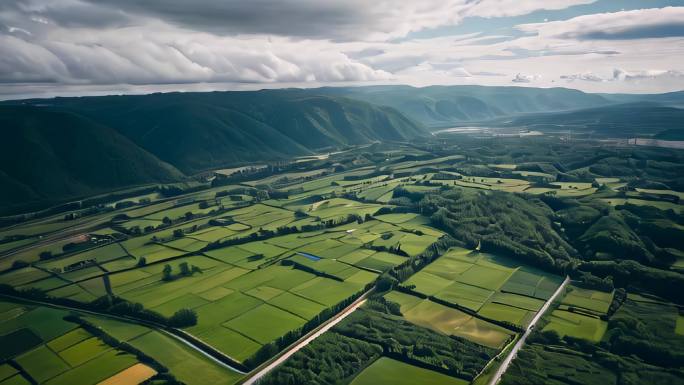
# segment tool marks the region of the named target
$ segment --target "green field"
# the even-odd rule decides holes
[[[585,289],[570,285],[568,291],[562,300],[562,305],[565,305],[569,307],[580,308],[584,310],[589,311],[598,315],[606,314],[613,298],[613,292],[604,292]]]
[[[520,264],[514,260],[484,253],[479,253],[459,248],[453,248],[406,281],[405,286],[413,287],[416,292],[475,311],[483,317],[523,326],[528,324],[543,304],[544,300],[551,296],[560,284],[560,278]]]
[[[21,372],[0,383],[25,383],[25,377],[29,376],[41,384],[62,384],[67,385],[76,384],[94,385],[124,369],[134,365],[137,361],[134,356],[112,348],[74,323],[68,322],[62,318],[68,314],[66,311],[45,307],[38,307],[10,302],[0,302],[0,308],[7,316],[11,313],[14,317],[4,317],[0,324],[0,331],[3,347],[0,351],[4,358],[10,358],[20,366]],[[17,333],[6,333],[18,326],[25,327],[18,332],[23,332],[21,339],[14,341],[7,339],[17,335]],[[12,373],[6,367],[4,373]]]
[[[382,143],[325,149],[326,153],[289,161],[284,158],[255,172],[246,164],[221,164],[222,169],[246,171],[227,178],[202,168],[191,182],[151,185],[147,191],[89,203],[87,197],[51,211],[7,217],[0,233],[0,283],[21,291],[43,292],[45,301],[67,300],[104,305],[111,294],[131,303],[131,309],[158,312],[162,323],[181,309],[196,313],[197,323],[182,330],[246,366],[257,365],[301,335],[303,326],[315,326],[340,309],[340,304],[376,285],[393,283],[395,288],[380,293],[388,303],[371,295],[350,324],[332,330],[329,345],[337,341],[344,353],[323,354],[311,343],[302,355],[325,360],[325,373],[298,360],[299,369],[285,363],[278,379],[291,383],[319,383],[323,385],[393,383],[466,383],[423,367],[472,377],[527,326],[557,289],[566,273],[576,279],[538,328],[600,345],[622,366],[634,365],[638,357],[653,368],[682,366],[661,357],[667,340],[677,345],[684,332],[684,319],[676,305],[684,251],[678,241],[683,235],[679,153],[632,146],[627,150],[585,140],[570,144],[550,137],[487,140],[487,132],[476,138],[442,135],[410,143]],[[133,355],[119,351],[65,318],[67,310],[0,301],[0,385],[35,383],[93,385],[139,363]],[[134,346],[169,368],[171,374],[186,384],[235,384],[243,377],[224,368],[158,329],[91,315],[85,318],[116,338]],[[535,334],[530,337],[530,357],[522,351],[518,363],[574,355],[572,339],[557,341],[554,334]],[[566,371],[570,377],[585,379],[584,369],[611,383],[604,369],[583,363],[578,352],[577,366]],[[421,368],[378,356],[382,350],[420,362]],[[561,373],[555,377],[530,377],[530,382],[562,383]],[[622,338],[650,345],[647,356]],[[151,199],[122,209],[114,206],[143,199]],[[620,288],[638,292],[630,292],[624,304]],[[554,339],[542,353],[536,346]],[[636,379],[633,371],[619,378]],[[121,305],[102,312],[121,311]],[[5,363],[17,362],[19,370]]]
[[[455,309],[410,295],[397,292],[391,292],[385,296],[386,299],[400,304],[402,315],[409,321],[417,325],[431,329],[446,335],[458,336],[480,344],[494,348],[501,348],[515,333]]]
[[[353,380],[349,385],[375,385],[379,384],[410,385],[418,384],[425,385],[466,385],[470,382],[461,379],[452,377],[432,371],[413,366],[391,359],[385,357],[381,357],[358,375]]]
[[[554,310],[551,314],[548,324],[542,330],[554,330],[561,336],[569,336],[589,340],[587,341],[600,342],[607,328],[607,323],[598,318],[561,310]]]

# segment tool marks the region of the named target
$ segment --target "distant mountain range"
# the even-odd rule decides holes
[[[369,86],[308,89],[288,89],[241,92],[175,93],[129,96],[79,97],[0,102],[0,125],[4,139],[0,143],[0,208],[29,202],[58,201],[128,186],[180,180],[186,176],[209,169],[251,162],[281,159],[310,154],[318,150],[381,141],[406,141],[430,135],[430,130],[471,122],[490,121],[497,124],[554,128],[554,125],[575,125],[609,134],[641,133],[660,134],[667,138],[681,138],[682,110],[670,107],[684,105],[684,92],[655,95],[602,95],[561,88],[543,89],[519,87],[437,86],[418,88],[407,86]]]
[[[4,140],[0,141],[0,180],[4,188],[0,190],[0,206],[46,199],[55,200],[110,190],[114,188],[139,184],[172,181],[203,170],[246,162],[281,159],[310,154],[321,148],[370,143],[374,141],[404,141],[429,134],[423,126],[409,119],[394,109],[344,97],[284,90],[251,92],[179,93],[145,95],[68,98],[0,103],[0,119]]]
[[[487,120],[516,114],[572,110],[611,104],[614,103],[604,96],[589,94],[576,90],[561,88],[496,87],[476,86],[434,86],[419,88],[407,86],[381,86],[320,89],[323,92],[363,100],[374,104],[390,106],[400,111],[410,118],[429,127],[447,127],[455,123]]]
[[[624,104],[610,105],[593,108],[559,112],[530,114],[509,118],[504,121],[492,122],[492,126],[517,127],[523,127],[527,129],[549,132],[573,131],[579,133],[591,134],[598,137],[618,138],[641,137],[654,137],[659,139],[684,140],[684,109],[664,106],[653,102],[634,102]]]

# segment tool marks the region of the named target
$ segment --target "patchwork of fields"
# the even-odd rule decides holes
[[[96,384],[109,381],[127,371],[135,371],[135,376],[142,381],[156,374],[154,370],[138,361],[135,356],[115,349],[77,325],[62,319],[68,312],[44,307],[36,307],[9,302],[0,302],[0,347],[3,363],[0,367],[0,384],[11,385],[38,383],[51,385]]]
[[[500,255],[446,246],[430,264],[419,266],[420,257],[435,250],[450,228],[440,225],[418,201],[425,192],[463,191],[474,196],[524,196],[534,201],[559,198],[592,199],[608,207],[654,207],[681,214],[681,193],[656,186],[633,188],[633,181],[621,177],[561,178],[561,172],[547,162],[530,163],[488,156],[478,162],[461,155],[436,156],[407,146],[397,151],[353,154],[343,168],[327,158],[301,162],[298,169],[214,186],[197,182],[169,186],[173,194],[160,187],[102,204],[92,213],[85,208],[22,223],[0,230],[0,283],[20,294],[45,295],[45,300],[86,307],[116,299],[136,310],[156,315],[152,321],[167,322],[183,310],[197,316],[193,323],[179,327],[194,338],[250,369],[277,353],[375,285],[380,277],[398,277],[402,268],[411,271],[394,282],[397,286],[361,309],[366,317],[339,328],[340,339],[352,349],[367,349],[367,360],[356,364],[343,380],[354,385],[373,384],[391,374],[392,384],[420,378],[421,383],[462,384],[475,377],[486,362],[524,330],[561,283],[562,278]],[[83,376],[94,384],[140,383],[157,372],[134,356],[114,349],[75,323],[64,321],[65,311],[3,302],[0,307],[0,334],[4,364],[0,365],[0,385],[35,383],[68,384]],[[244,376],[215,363],[158,329],[120,320],[87,316],[87,320],[165,365],[176,378],[189,385],[198,384],[198,371],[208,383],[231,385]],[[584,289],[573,285],[546,319],[544,330],[597,343],[610,338],[607,317],[615,293]],[[559,233],[589,221],[594,208],[557,217],[561,222],[551,224]],[[668,267],[681,269],[684,253],[668,246]],[[449,217],[456,224],[463,218],[485,228],[495,223],[474,213],[473,218]],[[400,340],[385,334],[391,326],[413,334],[414,340]],[[678,314],[671,320],[674,335],[684,335],[684,318]],[[380,335],[398,343],[386,345],[375,339]],[[476,243],[461,240],[460,246],[475,248]],[[596,248],[598,258],[608,254]]]
[[[567,335],[573,337],[580,338],[595,342],[601,341],[607,328],[608,323],[600,318],[606,315],[613,298],[613,292],[604,292],[580,288],[570,285],[560,304],[551,314],[549,318],[549,323],[545,326],[543,330],[552,330],[557,332],[561,337]]]
[[[424,301],[431,305],[422,305],[410,312],[411,303],[405,304],[408,314],[419,311],[424,306],[434,307],[439,306],[450,312],[474,314],[484,320],[494,320],[521,327],[525,327],[561,283],[562,278],[520,264],[506,258],[457,248],[453,248],[407,280],[403,285],[417,295],[429,299]],[[501,335],[495,346],[499,346],[506,340],[507,336]],[[454,309],[437,303],[452,305]],[[435,314],[432,310],[427,314]]]

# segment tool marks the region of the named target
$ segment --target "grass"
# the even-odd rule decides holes
[[[481,308],[478,312],[481,316],[492,319],[509,322],[516,325],[525,326],[530,322],[534,315],[534,312],[498,303],[492,303],[488,303]]]
[[[347,282],[341,282],[326,278],[318,277],[307,282],[292,289],[292,292],[327,306],[332,306],[347,298],[362,289],[363,285]]]
[[[267,304],[263,304],[223,324],[224,326],[234,330],[255,340],[262,344],[270,342],[292,330],[302,326],[306,321],[302,318],[294,315]]]
[[[45,345],[42,345],[37,348],[16,358],[17,363],[25,370],[29,373],[29,375],[41,383],[70,369],[69,365]]]
[[[401,311],[405,319],[419,326],[425,327],[443,334],[461,337],[488,347],[500,348],[515,334],[506,329],[474,317],[458,310],[435,303],[429,300],[424,300],[410,295],[397,292],[393,292],[386,295],[386,299],[399,303]]]
[[[441,291],[451,285],[452,281],[448,280],[426,272],[422,271],[410,277],[405,283],[406,286],[414,285],[417,292],[427,295],[433,295]]]
[[[549,318],[549,323],[545,326],[543,330],[554,330],[562,337],[567,335],[572,337],[584,339],[598,343],[603,337],[607,328],[607,322],[601,320],[597,318],[562,310],[554,310]]]
[[[2,381],[14,375],[19,372],[14,368],[14,367],[8,364],[0,364],[0,381]]]
[[[318,303],[288,292],[284,292],[268,300],[268,303],[279,308],[285,309],[305,319],[311,319],[325,309],[325,306]]]
[[[504,271],[497,269],[477,265],[476,264],[459,276],[458,281],[467,284],[490,290],[498,290],[511,275],[511,271]]]
[[[414,366],[385,357],[381,357],[359,374],[349,385],[375,385],[379,384],[410,385],[418,384],[425,385],[467,385],[468,381],[452,377],[436,372]]]
[[[17,374],[13,376],[1,382],[0,381],[0,385],[31,385],[31,381],[30,383],[24,376],[20,374]]]
[[[675,333],[680,335],[684,335],[684,316],[680,315],[678,315],[676,323],[675,332]]]
[[[405,262],[407,258],[397,255],[384,252],[378,252],[362,260],[355,262],[354,265],[374,270],[381,271],[386,271],[393,267]]]
[[[61,352],[61,351],[79,343],[93,336],[85,330],[81,328],[77,328],[61,336],[54,339],[47,344],[49,348],[56,352]]]
[[[606,314],[612,301],[613,292],[603,292],[580,288],[575,286],[570,286],[570,289],[562,300],[562,304],[569,307],[582,308],[599,315]]]
[[[207,343],[225,353],[234,359],[242,361],[250,357],[260,349],[262,345],[256,341],[240,334],[237,332],[221,326],[217,326],[198,335],[198,337]]]
[[[540,310],[543,305],[544,305],[545,301],[539,299],[508,293],[502,293],[500,292],[493,295],[492,302],[494,303],[498,303],[507,305],[535,312]]]
[[[98,338],[92,337],[59,352],[59,356],[71,366],[74,367],[79,365],[101,354],[110,349],[110,347]]]
[[[95,384],[135,364],[135,357],[115,350],[110,350],[101,355],[81,365],[51,379],[44,384],[49,385],[62,385],[85,384]]]
[[[477,312],[494,293],[494,291],[458,282],[454,282],[438,293],[434,296],[445,301],[463,306]]]
[[[8,359],[43,344],[43,340],[30,329],[26,328],[20,328],[22,329],[15,330],[7,334],[0,336],[0,359],[3,360]]]
[[[220,385],[231,385],[238,381],[242,376],[237,373],[224,368],[178,341],[159,332],[155,331],[150,332],[130,341],[131,344],[157,360],[163,365],[167,366],[177,379],[189,385],[215,384]]]
[[[0,335],[5,334],[16,329],[30,325],[30,329],[34,332],[44,341],[48,341],[60,336],[71,330],[77,328],[74,324],[64,321],[63,317],[67,315],[68,311],[44,307],[39,307],[24,313],[17,317],[8,320],[0,324]]]

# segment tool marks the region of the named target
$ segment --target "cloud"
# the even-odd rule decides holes
[[[477,16],[490,18],[523,15],[540,9],[562,9],[575,5],[592,3],[597,0],[429,0],[413,1],[379,0],[372,1],[362,0],[331,1],[323,0],[166,0],[84,0],[92,3],[129,14],[142,14],[189,28],[223,35],[246,34],[268,34],[317,39],[382,41],[405,36],[409,33],[458,23],[466,17]]]
[[[525,24],[516,26],[520,31],[531,33],[536,33],[544,37],[580,40],[624,40],[654,38],[679,37],[684,36],[684,7],[666,7],[662,8],[643,9],[610,13],[603,13],[579,16],[571,19],[545,23]]]
[[[50,40],[25,40],[9,35],[0,35],[0,82],[49,82],[69,84],[154,84],[208,82],[248,82],[259,83],[282,82],[334,82],[379,80],[392,78],[388,72],[371,68],[319,43],[307,41],[292,41],[286,38],[253,37],[249,38],[218,37],[209,34],[178,30],[157,24],[154,28],[140,27],[104,31],[94,34],[73,29],[54,29]]]
[[[488,29],[485,20],[481,31],[467,28],[458,35],[449,35],[450,27],[469,17],[490,18],[522,15],[542,9],[560,9],[594,0],[441,0],[410,1],[246,0],[1,0],[0,5],[0,79],[4,91],[25,88],[50,94],[49,87],[66,89],[73,94],[80,88],[89,92],[187,89],[192,90],[246,87],[309,86],[351,82],[356,84],[403,83],[416,85],[457,84],[556,86],[559,78],[572,87],[595,92],[654,92],[684,88],[684,78],[675,74],[684,71],[684,37],[652,37],[677,34],[676,29],[660,27],[678,23],[681,7],[580,16],[560,21],[518,25],[518,31]],[[666,75],[634,71],[641,68],[665,68],[674,71]],[[613,68],[631,69],[622,74],[624,81],[613,80]],[[492,23],[512,26],[518,18]],[[633,38],[637,32],[650,38]],[[589,7],[567,11],[574,14]],[[428,29],[423,35],[411,33]]]
[[[627,71],[620,69],[614,69],[612,80],[627,81],[635,81],[644,79],[648,79],[679,78],[679,79],[684,78],[684,73],[674,70],[649,70],[631,71]]]
[[[539,75],[528,75],[519,73],[510,81],[517,83],[531,83],[531,82],[541,78],[541,76]]]
[[[586,72],[588,73],[573,74],[567,75],[561,75],[560,78],[563,79],[567,80],[571,82],[577,80],[589,81],[596,82],[602,82],[607,80],[603,78],[590,72]]]
[[[603,76],[590,72],[577,74],[563,75],[559,77],[571,82],[577,80],[596,82],[636,82],[644,80],[680,80],[684,79],[684,72],[673,70],[656,70],[652,69],[648,70],[636,70],[628,71],[618,68],[614,68],[609,75]]]

